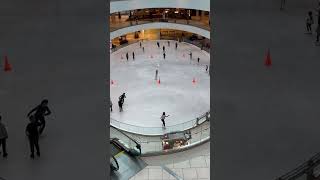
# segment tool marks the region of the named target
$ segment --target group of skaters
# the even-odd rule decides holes
[[[27,115],[29,122],[26,127],[25,132],[29,142],[31,154],[30,155],[30,156],[33,160],[35,156],[35,148],[36,150],[36,154],[39,158],[40,157],[39,138],[39,137],[43,132],[46,124],[45,117],[46,116],[50,115],[51,113],[50,109],[48,107],[48,100],[44,99],[41,103],[30,111]],[[2,121],[2,117],[0,114],[0,146],[2,146],[2,155],[5,159],[8,155],[7,148],[6,148],[8,136],[7,128]]]
[[[119,96],[118,100],[119,110],[121,113],[123,110],[123,106],[124,100],[126,97],[125,93],[123,93],[123,94]],[[161,122],[162,120],[162,125],[165,129],[165,118],[169,117],[170,116],[165,114],[167,113],[163,112],[160,118]],[[110,111],[113,112],[113,104],[111,98],[110,99]]]
[[[126,94],[124,92],[123,94],[119,96],[118,101],[119,111],[122,112],[123,110],[124,99],[126,98]],[[112,113],[113,109],[113,104],[111,98],[110,99],[110,110]]]

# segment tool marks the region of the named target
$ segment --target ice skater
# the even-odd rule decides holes
[[[158,48],[160,48],[160,43],[158,41],[157,44]]]
[[[36,120],[35,116],[31,115],[32,116],[29,116],[30,123],[27,125],[26,130],[26,134],[29,140],[31,154],[30,156],[33,160],[34,158],[34,148],[36,148],[38,158],[39,157],[40,157],[39,139],[39,134],[38,127],[42,125]]]
[[[119,99],[118,104],[120,113],[121,112],[123,111],[123,101]]]
[[[110,97],[110,111],[112,112],[113,111],[112,107],[113,105]]]
[[[166,54],[166,53],[163,53],[163,57],[165,60]]]
[[[165,127],[165,118],[170,116],[168,115],[166,115],[164,111],[163,113],[160,119],[161,119],[161,120],[163,124],[164,129]]]
[[[133,60],[135,60],[135,54],[136,53],[132,52]]]
[[[140,49],[142,46],[142,44],[140,40]]]
[[[286,0],[281,0],[280,4],[281,2],[280,6],[280,10],[284,10],[285,4],[286,4]]]
[[[208,65],[206,65],[206,73],[208,70]]]
[[[178,43],[176,41],[175,46],[176,51],[178,47]]]
[[[192,52],[190,52],[189,57],[190,55],[190,61],[192,58]]]
[[[128,53],[127,51],[126,56],[127,62],[129,58],[129,57]]]
[[[124,92],[120,97],[119,95],[119,101],[122,101],[124,104],[124,98],[126,98],[126,96]]]
[[[145,51],[144,46],[143,48],[142,46],[143,54]]]
[[[159,79],[158,78],[158,69],[156,69],[155,76],[155,80]]]
[[[199,66],[199,64],[200,58],[198,56],[197,60]]]
[[[314,23],[312,11],[309,11],[307,16],[306,19],[306,29],[308,34],[312,34],[312,26]]]
[[[170,46],[170,41],[167,41],[168,45],[169,48]]]
[[[165,46],[163,46],[163,52],[165,52]]]
[[[3,155],[2,155],[5,159],[8,155],[6,147],[6,143],[8,136],[7,130],[5,126],[2,122],[2,117],[0,114],[0,146],[2,146],[2,151]]]
[[[318,25],[316,31],[316,45],[319,45],[320,29],[320,25]]]
[[[34,115],[35,118],[37,122],[38,122],[42,125],[41,126],[39,130],[39,132],[40,136],[42,134],[46,124],[45,117],[46,116],[50,115],[51,113],[50,109],[48,107],[48,101],[49,100],[45,99],[41,102],[41,104],[37,106],[30,111],[27,116],[30,117],[33,112],[35,112]]]

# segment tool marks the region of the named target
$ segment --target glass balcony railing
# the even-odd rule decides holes
[[[178,131],[182,131],[193,128],[209,119],[210,117],[210,111],[209,111],[196,118],[183,123],[170,126],[166,126],[166,128],[160,127],[145,127],[137,126],[121,122],[116,120],[117,119],[110,118],[110,123],[112,126],[124,131],[131,132],[136,134],[149,135],[164,135],[162,134]]]
[[[210,120],[208,120],[189,130],[183,132],[190,134],[190,137],[185,145],[170,149],[164,149],[162,136],[148,136],[130,133],[125,132],[126,134],[134,139],[141,145],[141,152],[142,156],[155,155],[163,154],[173,152],[181,151],[192,147],[204,142],[208,141],[210,138]]]

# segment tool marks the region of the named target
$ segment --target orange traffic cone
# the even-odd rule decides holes
[[[270,54],[270,50],[268,49],[265,61],[265,66],[270,67],[272,64],[271,55]]]
[[[4,70],[5,72],[9,72],[12,71],[12,67],[10,63],[9,62],[7,55],[6,54],[4,58],[5,58],[4,66]]]

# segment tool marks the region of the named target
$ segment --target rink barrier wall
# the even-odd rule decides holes
[[[111,0],[110,5],[110,14],[117,12],[133,10],[137,9],[156,8],[174,8],[193,9],[206,11],[210,11],[210,0],[200,0],[202,1],[196,0],[151,0],[153,1],[147,0],[133,0],[135,1],[129,0]]]
[[[110,125],[124,131],[136,134],[144,135],[149,136],[159,136],[168,133],[178,131],[184,131],[195,127],[201,124],[210,118],[210,111],[207,111],[207,112],[196,118],[183,123],[170,126],[166,126],[166,128],[165,129],[161,127],[145,127],[137,126],[121,122],[114,119],[110,117]]]
[[[148,23],[163,22],[171,23],[188,25],[193,26],[210,31],[210,27],[209,22],[207,23],[202,22],[204,21],[192,20],[193,19],[189,20],[183,19],[172,18],[168,17],[170,18],[154,18],[150,19],[146,18],[144,19],[140,19],[136,21],[124,21],[120,23],[116,23],[110,22],[110,32],[116,31],[116,30],[132,26],[146,24]]]
[[[187,39],[182,39],[181,41],[185,43],[187,43],[191,45],[195,46],[200,49],[202,48],[202,50],[207,52],[209,57],[210,55],[210,48],[202,47],[200,42],[196,41],[192,41]],[[132,44],[137,43],[141,41],[141,39],[137,40],[136,39],[134,40],[130,40],[128,43],[120,45],[116,47],[111,49],[111,53],[114,53],[119,50]],[[162,40],[175,40],[173,39],[159,39]],[[148,39],[143,39],[143,41],[148,41]]]
[[[210,39],[210,30],[208,30],[194,26],[190,25],[182,24],[167,22],[147,22],[149,23],[135,25],[119,29],[112,32],[110,32],[110,39],[114,39],[114,38],[122,36],[129,33],[133,33],[139,31],[149,29],[169,29],[185,31],[199,35],[200,35],[208,39]]]

